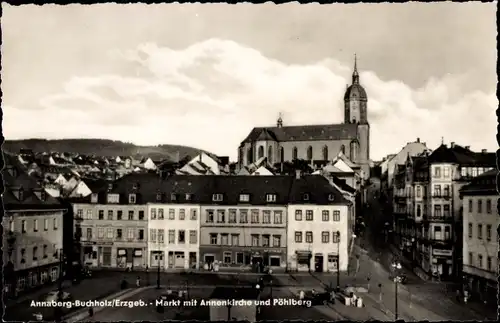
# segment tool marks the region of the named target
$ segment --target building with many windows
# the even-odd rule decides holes
[[[471,151],[468,147],[461,147],[452,142],[450,148],[443,144],[430,154],[424,154],[414,157],[408,157],[405,165],[400,165],[394,175],[394,186],[393,205],[395,240],[400,249],[404,251],[427,273],[437,279],[445,280],[460,276],[462,265],[462,201],[459,194],[460,188],[473,178],[493,168],[496,162],[495,154],[483,151],[479,153]]]
[[[145,267],[147,263],[147,237],[148,223],[146,202],[154,199],[159,180],[157,174],[133,174],[125,176],[110,184],[104,190],[92,194],[73,203],[75,238],[80,241],[82,247],[81,254],[81,260],[83,264],[93,267],[112,267],[116,268],[137,267]]]
[[[289,197],[289,193],[293,180],[293,176],[232,176],[228,177],[210,176],[207,180],[204,194],[198,199],[201,204],[200,241],[200,254],[204,263],[208,265],[216,262],[229,267],[249,267],[261,264],[275,268],[286,268],[286,247],[287,205]]]
[[[463,241],[463,267],[462,272],[467,286],[472,293],[479,296],[483,300],[496,300],[498,285],[497,281],[498,275],[498,242],[497,229],[500,224],[500,222],[497,212],[498,193],[496,187],[497,170],[491,170],[472,179],[471,183],[461,188],[460,193],[463,199],[463,226],[464,230]]]
[[[149,254],[149,267],[155,267],[159,266],[167,268],[198,269],[200,264],[199,257],[199,236],[201,207],[200,206],[200,192],[207,181],[203,176],[174,176],[161,182],[156,192],[154,201],[149,202],[147,206],[149,238],[148,242]]]
[[[292,184],[288,200],[287,210],[289,215],[287,233],[287,266],[290,270],[323,272],[327,271],[331,272],[339,270],[343,271],[347,270],[349,254],[349,248],[352,242],[354,231],[354,216],[352,209],[354,203],[345,198],[341,192],[334,186],[330,185],[327,179],[321,176],[302,176],[298,175]]]
[[[14,156],[4,154],[6,166],[2,172],[5,184],[5,191],[2,197],[5,211],[2,222],[3,228],[3,242],[4,286],[6,294],[14,296],[18,293],[58,279],[60,270],[60,262],[64,259],[62,254],[63,240],[62,219],[65,211],[59,201],[47,194],[41,184],[34,178],[28,175],[25,169]]]

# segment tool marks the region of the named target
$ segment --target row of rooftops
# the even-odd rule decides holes
[[[126,204],[165,203],[192,204],[207,204],[234,205],[238,204],[261,205],[315,204],[319,205],[340,204],[350,204],[348,200],[344,198],[343,193],[329,182],[326,178],[320,175],[272,176],[227,176],[207,175],[203,176],[191,175],[175,175],[163,178],[155,174],[130,174],[119,179],[100,191],[84,198],[72,199],[73,203]],[[110,194],[116,197],[114,203],[107,203]]]
[[[478,176],[472,179],[470,183],[464,186],[460,190],[460,195],[498,195],[499,190],[498,189],[498,182],[497,178],[499,173],[497,169],[493,169]]]

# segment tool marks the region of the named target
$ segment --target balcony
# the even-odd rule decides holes
[[[497,281],[498,275],[496,272],[488,271],[484,269],[478,268],[474,266],[470,265],[463,264],[463,272],[470,275],[481,277],[488,279],[488,280]]]
[[[441,199],[449,200],[453,197],[449,194],[439,193],[433,193],[432,196],[432,198]]]

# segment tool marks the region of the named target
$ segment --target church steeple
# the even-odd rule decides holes
[[[359,75],[357,69],[357,56],[358,55],[354,54],[354,68],[352,76],[352,84],[359,84]]]
[[[277,121],[277,127],[280,128],[284,125],[283,124],[282,114],[280,111]]]

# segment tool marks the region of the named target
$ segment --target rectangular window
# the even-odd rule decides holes
[[[273,247],[281,247],[281,235],[273,235]]]
[[[475,166],[473,169],[472,167],[472,177],[476,177],[478,172],[478,170]]]
[[[295,213],[295,220],[298,221],[302,221],[302,210],[296,210]]]
[[[127,238],[130,240],[134,239],[134,229],[132,228],[128,228],[127,233]]]
[[[295,234],[295,242],[298,243],[302,243],[302,232],[298,231],[296,231]]]
[[[269,247],[270,245],[270,236],[268,235],[262,235],[262,246],[265,247]]]
[[[213,245],[217,245],[218,243],[218,234],[216,233],[211,233],[210,236],[210,244]]]
[[[266,210],[264,211],[263,212],[263,224],[270,224],[271,222],[271,212],[272,211]]]
[[[259,235],[255,234],[252,234],[251,236],[252,246],[259,246]]]
[[[445,226],[444,239],[447,240],[451,240],[451,227],[449,226]]]
[[[175,220],[175,209],[169,209],[169,220]]]
[[[98,216],[99,220],[104,220],[104,210],[99,210],[98,212]]]
[[[239,201],[242,202],[249,202],[249,198],[250,198],[249,194],[240,194],[239,197]]]
[[[136,202],[136,194],[129,194],[129,204],[135,204]]]
[[[472,199],[469,199],[468,202],[468,210],[471,214],[473,211],[473,203]]]
[[[139,220],[144,220],[144,212],[145,211],[141,210],[139,212]]]
[[[493,213],[492,212],[492,203],[491,199],[487,199],[486,202],[486,212],[489,214]]]
[[[170,230],[168,231],[169,237],[169,244],[175,244],[175,230]]]
[[[259,210],[252,210],[251,213],[251,223],[255,223],[253,224],[259,223]]]
[[[191,201],[192,199],[192,194],[188,193],[186,193],[185,196],[185,200],[187,201]]]
[[[418,186],[416,188],[416,197],[420,198],[422,195],[421,188],[422,187]]]
[[[96,193],[92,193],[91,196],[91,203],[97,203],[98,201],[98,194]]]
[[[243,264],[244,260],[244,254],[241,252],[237,252],[236,255],[236,263],[239,264]]]
[[[486,267],[487,271],[492,271],[492,258],[493,257],[489,256],[487,258],[487,265]]]
[[[36,232],[38,232],[38,221],[36,218],[34,221],[34,227],[33,231]]]
[[[154,220],[157,218],[157,212],[156,208],[152,208],[151,211],[151,219]]]
[[[58,229],[58,222],[57,220],[59,219],[55,218],[53,220],[53,229],[56,230]]]
[[[442,240],[443,236],[442,238],[442,233],[441,226],[435,226],[434,229],[434,239],[437,240]]]
[[[266,196],[266,200],[269,204],[270,203],[276,202],[276,195],[274,194],[267,194]]]
[[[311,210],[306,210],[306,215],[305,220],[308,221],[313,221],[313,211]]]
[[[468,237],[471,238],[473,237],[473,224],[469,222],[468,227]]]
[[[327,231],[323,231],[322,234],[322,243],[329,243],[329,241],[330,233]]]
[[[186,240],[185,234],[185,230],[179,230],[178,233],[178,243],[181,244],[185,244]]]
[[[217,210],[217,223],[223,223],[227,222],[225,220],[225,211],[223,210]]]
[[[446,197],[451,197],[450,189],[450,185],[444,185],[444,190],[443,195]]]
[[[439,177],[437,178],[441,177],[441,168],[439,167],[434,167],[434,177]]]
[[[473,254],[472,252],[469,252],[469,260],[468,258],[469,265],[473,266],[474,265],[474,261]]]
[[[478,224],[477,227],[477,238],[480,240],[482,240],[482,235],[483,237],[482,233],[483,229],[482,231],[482,224]]]
[[[443,206],[443,216],[446,217],[450,217],[450,205],[447,204]]]
[[[477,211],[478,213],[482,213],[482,201],[480,198],[477,202]]]
[[[441,195],[441,185],[434,185],[434,196],[436,197],[440,197]]]
[[[23,220],[21,221],[22,233],[26,233],[26,220]]]
[[[223,201],[223,194],[213,194],[212,197],[212,201],[216,202],[220,202]]]
[[[170,194],[171,198],[170,197],[171,201],[176,201],[177,199],[177,195],[174,193],[172,193]]]
[[[482,254],[478,254],[478,268],[482,269],[483,267],[483,258]]]
[[[336,243],[340,243],[340,232],[333,232],[333,241],[331,242]]]
[[[150,229],[150,239],[148,239],[152,242],[156,242],[156,236],[157,230],[155,229]]]
[[[440,217],[442,216],[441,211],[441,205],[434,205],[434,216],[436,217]]]
[[[340,221],[340,211],[336,210],[334,211],[333,212],[333,221],[338,222]]]
[[[92,210],[87,210],[86,215],[86,219],[91,220],[93,219],[93,214]]]
[[[158,243],[164,243],[165,239],[165,230],[163,229],[158,229]]]
[[[214,211],[212,210],[207,210],[206,215],[206,223],[213,223],[214,221]]]
[[[305,238],[305,242],[308,243],[313,243],[313,235],[312,231],[306,231]]]
[[[233,246],[239,246],[239,234],[232,234],[231,237],[231,242]]]
[[[113,220],[113,210],[108,210],[107,215],[107,220]]]
[[[274,224],[283,224],[283,215],[282,211],[274,211]]]
[[[49,219],[44,219],[44,231],[48,231],[48,228],[49,224],[48,226],[49,222]]]
[[[236,223],[236,210],[234,209],[230,209],[229,212],[228,223]]]
[[[36,261],[38,258],[38,247],[34,246],[36,247],[33,247],[33,261]]]
[[[87,240],[92,240],[92,228],[87,228],[86,231],[86,236]]]
[[[117,220],[122,220],[123,212],[124,211],[118,210],[117,213]]]
[[[143,239],[144,241],[144,229],[139,229],[139,235],[138,240],[142,241]]]
[[[132,210],[128,211],[128,220],[134,220],[134,212],[135,211]]]
[[[197,220],[197,210],[195,209],[191,209],[190,212],[190,220]]]
[[[117,229],[116,232],[116,238],[117,240],[121,240],[123,236],[123,234],[122,229]]]
[[[113,228],[108,228],[107,231],[107,238],[109,239],[113,239],[114,232],[112,231],[114,231]]]
[[[103,239],[104,237],[104,228],[98,228],[98,237],[99,239]]]
[[[179,212],[179,220],[185,220],[185,209],[180,209]]]
[[[322,221],[327,222],[329,221],[329,211],[327,210],[323,210],[322,213]]]
[[[491,241],[491,235],[492,225],[488,224],[487,226],[486,224],[486,239],[488,242]]]
[[[248,211],[246,210],[240,210],[240,223],[248,223]]]
[[[226,264],[231,264],[232,262],[232,253],[230,252],[227,251],[223,252],[223,263]]]
[[[443,177],[448,178],[450,175],[450,171],[449,167],[443,167]]]
[[[164,209],[162,208],[158,208],[158,220],[164,220],[165,216],[164,215]]]
[[[78,209],[77,212],[76,218],[78,219],[82,219],[83,217],[83,209]]]
[[[192,244],[197,244],[197,230],[190,230],[190,234],[189,243]]]

